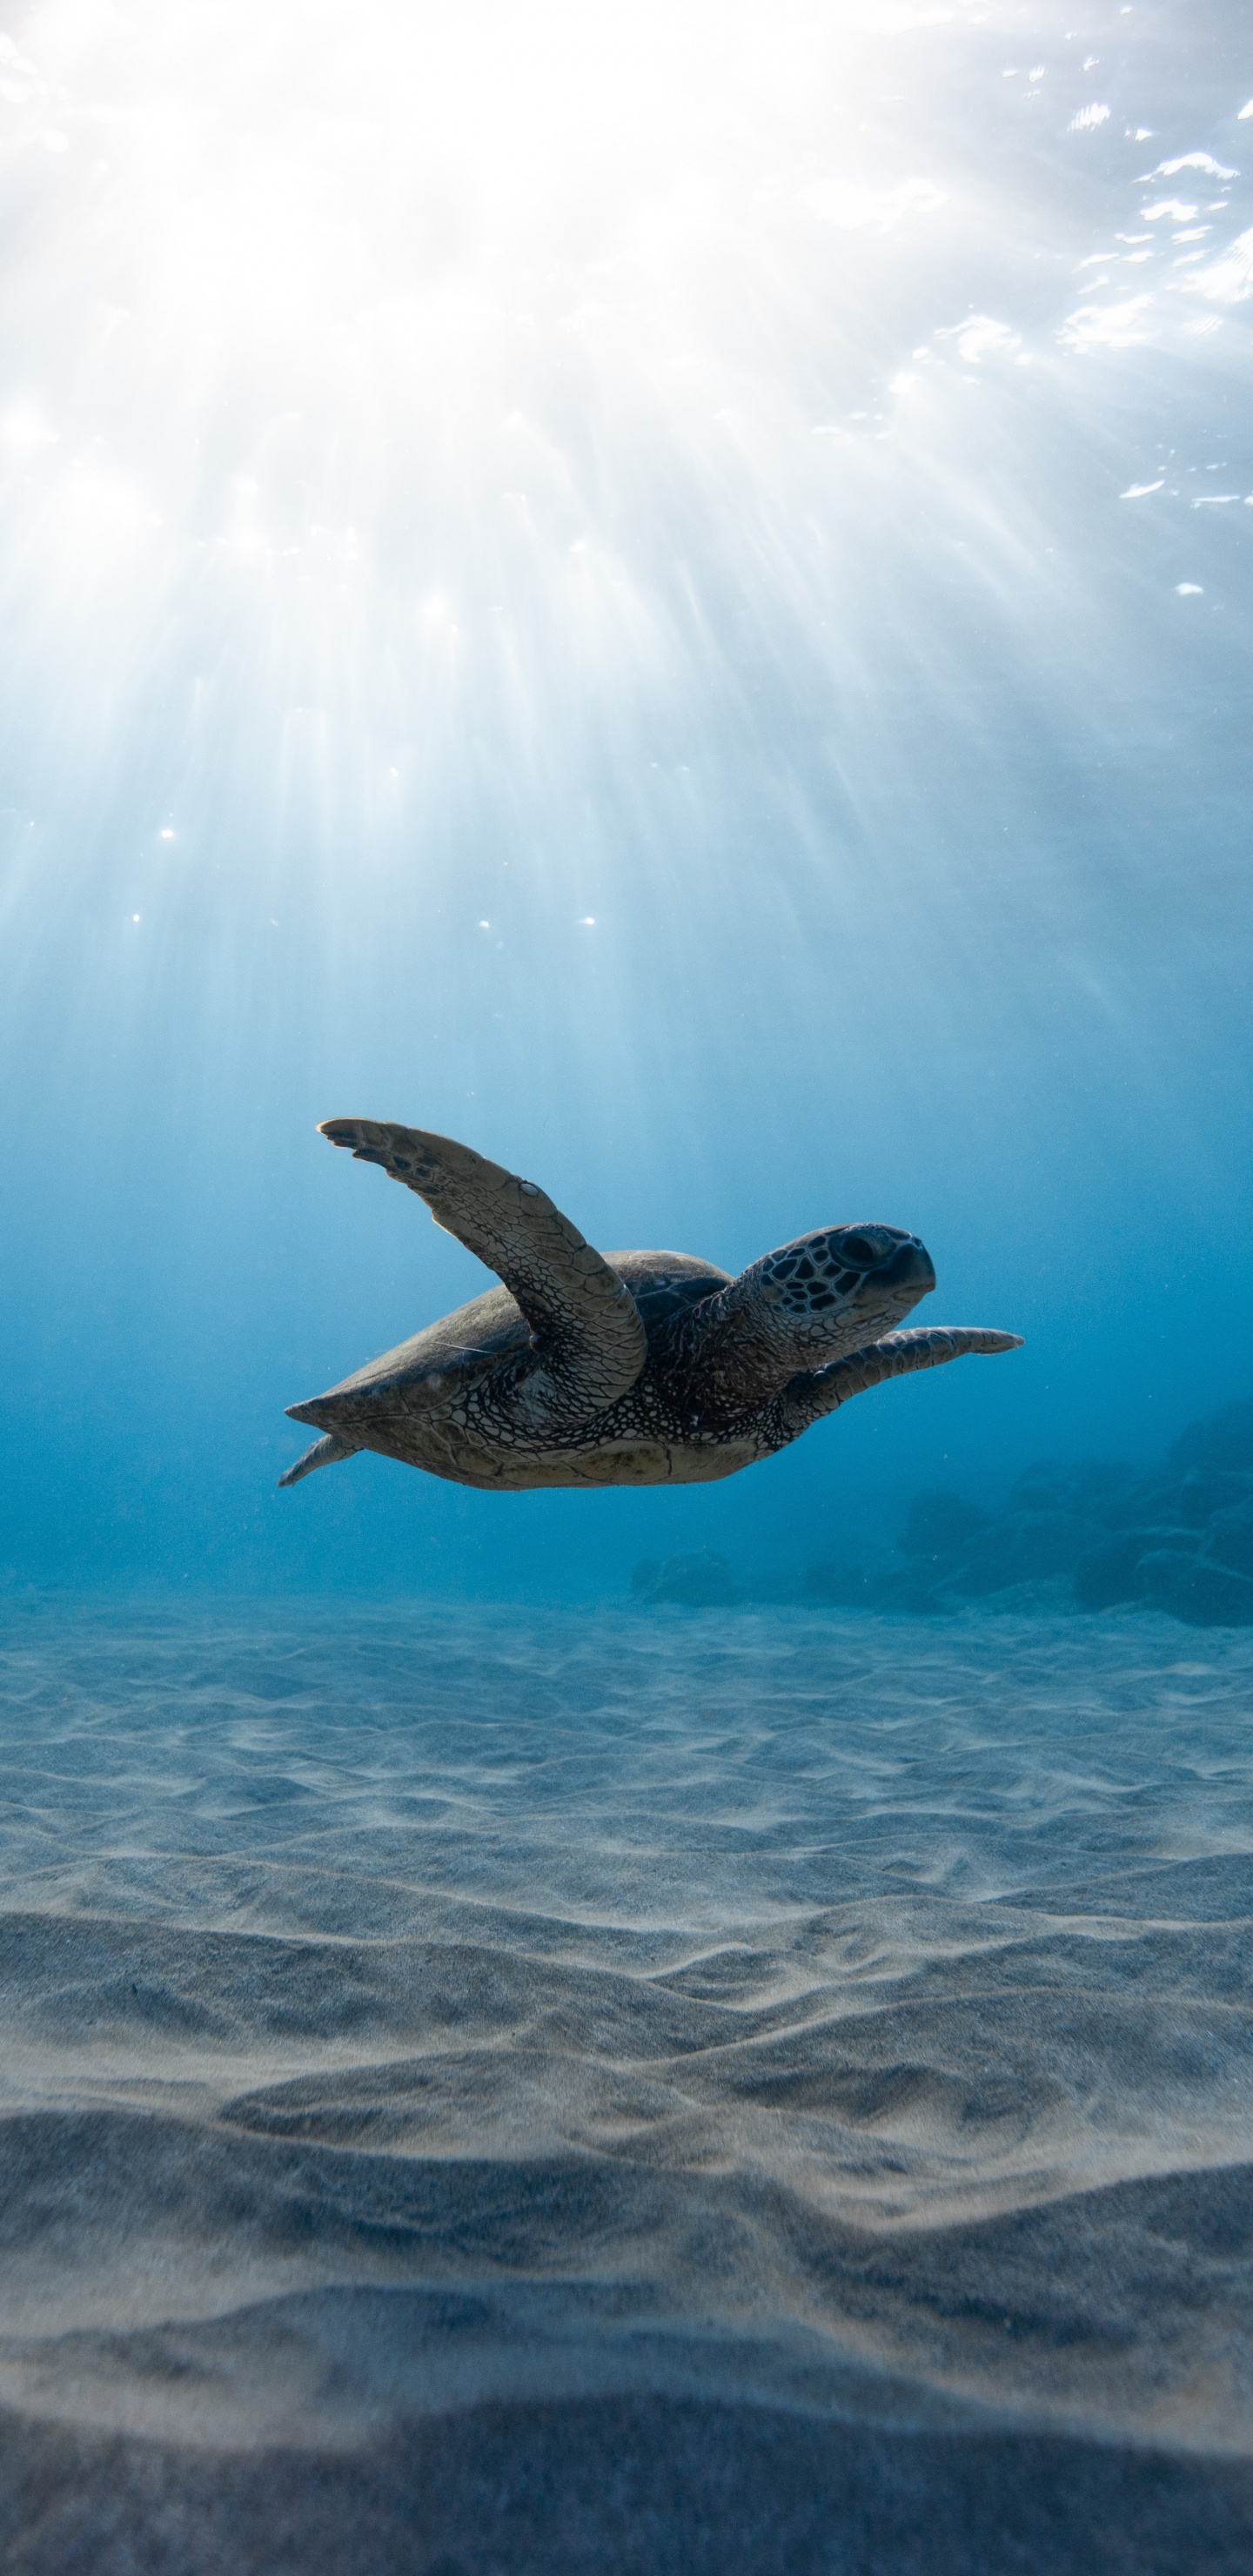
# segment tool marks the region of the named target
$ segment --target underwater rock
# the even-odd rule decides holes
[[[1069,1463],[1045,1458],[1028,1467],[1009,1491],[1005,1513],[1054,1513],[1085,1521],[1119,1518],[1129,1506],[1143,1516],[1137,1472],[1126,1462],[1089,1458]]]
[[[1143,1558],[1140,1570],[1146,1599],[1153,1605],[1190,1624],[1200,1626],[1253,1624],[1253,1581],[1203,1557],[1188,1555],[1178,1550],[1160,1550]]]
[[[1253,1498],[1235,1506],[1219,1510],[1210,1521],[1206,1541],[1206,1555],[1221,1566],[1253,1579]]]
[[[844,1554],[837,1548],[796,1577],[740,1577],[713,1552],[642,1561],[634,1570],[631,1589],[641,1601],[714,1608],[749,1601],[787,1600],[837,1608],[932,1614],[954,1612],[983,1603],[1027,1613],[1068,1609],[1085,1612],[1143,1606],[1196,1626],[1253,1625],[1253,1400],[1232,1403],[1181,1432],[1164,1461],[1145,1468],[1105,1459],[1035,1461],[1018,1479],[997,1512],[944,1487],[916,1494],[895,1546]]]
[[[1190,1527],[1203,1528],[1225,1510],[1236,1508],[1253,1498],[1253,1475],[1192,1468],[1170,1487],[1172,1507],[1181,1521]]]
[[[935,1559],[950,1555],[991,1525],[991,1515],[946,1488],[923,1491],[913,1500],[905,1528],[897,1542],[898,1550],[909,1558]]]
[[[1070,1508],[1048,1508],[1056,1497],[1067,1507],[1072,1499],[1066,1473],[1047,1462],[1016,1489],[1006,1510],[997,1516],[945,1489],[935,1489],[916,1496],[896,1550],[907,1559],[907,1569],[866,1578],[879,1597],[904,1606],[944,1606],[946,1595],[965,1601],[1027,1585],[1037,1585],[1070,1574],[1091,1545],[1090,1523]],[[1027,1508],[1015,1508],[1018,1493],[1026,1496]]]
[[[1150,1554],[1185,1550],[1190,1535],[1187,1530],[1136,1527],[1101,1545],[1085,1552],[1074,1569],[1074,1595],[1081,1608],[1097,1610],[1145,1598],[1146,1581],[1142,1568]]]
[[[896,1547],[909,1569],[862,1568],[841,1586],[828,1568],[813,1568],[806,1584],[811,1597],[933,1610],[1009,1595],[1018,1610],[1058,1599],[1063,1578],[1076,1608],[1089,1611],[1142,1604],[1195,1625],[1253,1625],[1253,1404],[1252,1400],[1232,1403],[1181,1432],[1164,1462],[1142,1470],[1118,1460],[1037,1461],[1015,1482],[1000,1513],[992,1514],[954,1493],[933,1490],[916,1496]]]
[[[1253,1480],[1253,1398],[1230,1403],[1185,1428],[1168,1452],[1170,1467],[1181,1470],[1190,1468],[1240,1472]]]
[[[1090,1611],[1140,1603],[1195,1625],[1253,1625],[1253,1402],[1241,1400],[1184,1429],[1161,1465],[1139,1470],[1121,1461],[1037,1462],[1013,1486],[1003,1512],[979,1539],[977,1564],[968,1546],[936,1570],[949,1592],[971,1598],[1065,1571],[1071,1573],[1075,1606]]]
[[[1089,1528],[1080,1518],[1060,1512],[1019,1512],[992,1522],[975,1550],[965,1552],[948,1577],[950,1589],[971,1598],[1027,1583],[1047,1581],[1058,1575],[1072,1573],[1089,1544]]]

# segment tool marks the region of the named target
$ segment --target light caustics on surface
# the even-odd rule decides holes
[[[879,1213],[971,1245],[973,1312],[993,1210],[1016,1322],[1050,1244],[1059,1298],[1106,1292],[1098,1246],[1112,1223],[1144,1276],[1148,1158],[1161,1222],[1193,1240],[1231,1159],[1198,1112],[1231,1070],[1238,960],[1231,901],[1243,734],[1237,699],[1253,452],[1246,431],[1253,276],[1244,74],[1222,10],[1197,14],[1189,57],[1147,12],[922,5],[597,7],[113,8],[45,0],[0,39],[0,147],[11,250],[0,313],[0,645],[6,659],[1,916],[11,965],[10,1145],[47,1251],[26,1333],[52,1332],[65,1237],[40,1196],[39,1133],[72,1116],[126,1300],[156,1294],[118,1212],[139,1191],[160,1249],[204,1233],[148,1350],[212,1329],[232,1367],[258,1335],[223,1247],[265,1232],[278,1192],[300,1242],[341,1220],[312,1164],[289,1182],[279,1141],[340,1110],[419,1118],[533,1170],[592,1234],[685,1242],[733,1265],[825,1215]],[[414,1328],[413,1289],[394,1313],[343,1320],[347,1343]],[[302,1344],[292,1384],[337,1367],[339,1339]],[[323,1270],[306,1292],[323,1319],[345,1290]],[[1217,1390],[1181,1387],[1181,1420]]]
[[[1252,235],[1233,203],[1234,165],[1200,147],[1162,154],[1135,116],[1153,81],[1038,20],[1039,62],[1018,61],[1017,13],[911,8],[399,10],[363,10],[39,9],[4,44],[8,190],[22,229],[10,279],[5,407],[11,613],[26,634],[17,799],[36,812],[64,788],[64,724],[121,796],[123,829],[208,835],[245,814],[327,844],[340,889],[439,818],[528,840],[578,786],[611,776],[645,838],[661,769],[672,792],[731,727],[754,736],[794,844],[823,824],[824,783],[866,825],[893,750],[896,691],[957,715],[957,678],[999,640],[1069,624],[1088,455],[1059,494],[1057,445],[1079,433],[1128,493],[1158,455],[1146,420],[1099,426],[1077,357],[1157,347],[1195,365],[1253,292]],[[1093,599],[1072,690],[1042,720],[1069,719],[1110,636]]]

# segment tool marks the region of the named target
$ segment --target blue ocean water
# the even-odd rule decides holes
[[[704,1547],[784,1567],[900,1521],[913,1491],[941,1483],[986,1500],[1038,1455],[1154,1457],[1190,1418],[1250,1389],[1240,1316],[1248,1251],[1250,244],[1247,26],[1234,8],[791,8],[402,12],[377,0],[357,13],[33,9],[5,36],[4,527],[4,1563],[11,1584],[618,1597],[636,1557]],[[479,1289],[486,1274],[396,1191],[327,1150],[314,1122],[347,1111],[437,1128],[538,1179],[596,1244],[681,1247],[731,1268],[825,1221],[878,1217],[922,1234],[940,1279],[923,1319],[1009,1326],[1026,1349],[877,1391],[753,1474],[695,1493],[487,1498],[365,1456],[286,1495],[274,1486],[303,1436],[282,1412]]]
[[[1242,2576],[1250,2561],[1253,1374],[1248,1349],[1253,551],[1253,20],[1228,0],[736,0],[462,2],[38,0],[0,12],[0,1057],[4,1076],[0,1573],[0,2556],[33,2576],[276,2576],[1007,2576]],[[884,1384],[726,1483],[640,1491],[479,1493],[364,1453],[280,1491],[309,1434],[285,1413],[491,1284],[409,1194],[317,1135],[337,1115],[433,1129],[538,1182],[596,1246],[694,1252],[730,1271],[819,1226],[880,1220],[923,1238],[939,1284],[913,1322],[1002,1327],[1024,1347]]]

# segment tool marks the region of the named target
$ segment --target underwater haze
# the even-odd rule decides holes
[[[1193,1417],[1250,1388],[1241,1313],[1249,1253],[1248,891],[1253,65],[1239,8],[791,7],[402,10],[371,0],[356,11],[38,6],[4,35],[3,752],[5,1514],[0,1553],[13,1584],[547,1596],[621,1593],[635,1558],[703,1548],[782,1566],[899,1519],[920,1486],[992,1495],[1037,1455],[1152,1457]],[[594,1244],[690,1250],[731,1270],[811,1227],[873,1217],[921,1234],[940,1282],[917,1321],[995,1324],[1026,1335],[1022,1354],[882,1389],[750,1475],[698,1493],[478,1496],[362,1455],[291,1494],[274,1490],[303,1439],[282,1413],[489,1283],[413,1202],[329,1152],[314,1122],[347,1112],[437,1129],[538,1180]]]
[[[1253,562],[1253,13],[1215,0],[828,0],[409,0],[47,0],[0,12],[0,1052],[4,1080],[0,1562],[0,2561],[19,2576],[1165,2576],[1245,2576],[1253,2561],[1253,1370],[1248,1336]],[[494,1283],[419,1201],[316,1133],[328,1118],[434,1130],[538,1185],[597,1248],[680,1251],[734,1274],[800,1234],[878,1222],[922,1239],[939,1283],[911,1322],[988,1328],[1023,1345],[883,1384],[723,1483],[635,1489],[480,1492],[362,1452],[284,1490],[310,1400]]]

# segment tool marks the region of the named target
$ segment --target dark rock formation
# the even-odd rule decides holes
[[[843,1554],[810,1566],[799,1582],[740,1581],[720,1556],[709,1553],[642,1562],[634,1569],[633,1590],[643,1602],[720,1608],[745,1601],[788,1598],[842,1607],[937,1612],[983,1602],[1027,1611],[1037,1605],[1088,1611],[1145,1606],[1195,1626],[1253,1625],[1253,1399],[1232,1403],[1182,1432],[1161,1464],[1145,1469],[1106,1460],[1038,1461],[1021,1476],[999,1511],[989,1511],[944,1488],[917,1494],[896,1547],[859,1558]]]
[[[916,1497],[897,1547],[897,1563],[812,1568],[804,1584],[808,1597],[848,1603],[861,1599],[885,1607],[937,1609],[1013,1592],[1016,1606],[1029,1607],[1031,1592],[1090,1611],[1145,1603],[1194,1625],[1253,1625],[1253,1399],[1228,1405],[1182,1432],[1162,1465],[1140,1470],[1116,1461],[1037,1462],[1017,1481],[1000,1513],[989,1514],[952,1493],[931,1490]]]

